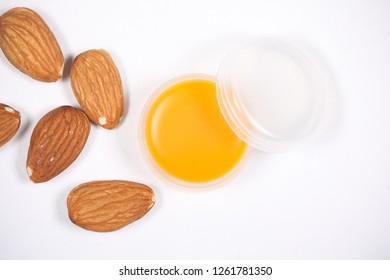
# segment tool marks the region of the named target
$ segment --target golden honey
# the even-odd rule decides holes
[[[244,156],[247,146],[229,127],[220,110],[216,95],[216,85],[214,81],[203,79],[192,79],[178,82],[164,89],[154,100],[146,114],[145,125],[145,136],[146,146],[152,159],[158,167],[173,177],[183,181],[197,183],[213,181],[226,175],[235,168]]]

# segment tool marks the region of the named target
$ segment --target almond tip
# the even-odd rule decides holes
[[[100,117],[99,119],[99,123],[102,127],[103,126],[107,123],[107,121],[106,117]]]

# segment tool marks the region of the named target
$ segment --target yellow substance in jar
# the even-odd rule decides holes
[[[201,79],[181,81],[173,85],[165,90],[156,98],[147,114],[145,129],[146,143],[151,156],[159,167],[172,176],[181,180],[189,182],[208,182],[219,178],[230,172],[241,160],[246,150],[247,144],[236,136],[224,119],[220,110],[216,96],[216,84],[212,81]]]

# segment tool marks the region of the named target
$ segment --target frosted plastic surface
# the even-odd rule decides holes
[[[283,39],[270,37],[260,38],[245,46],[237,52],[229,56],[226,63],[222,66],[219,75],[219,97],[223,112],[228,122],[235,132],[244,140],[256,148],[266,151],[283,151],[288,150],[309,137],[316,129],[321,119],[323,112],[324,97],[322,80],[315,64],[296,46]]]

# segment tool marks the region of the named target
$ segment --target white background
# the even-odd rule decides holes
[[[35,81],[16,70],[0,53],[0,101],[22,112],[22,125],[16,137],[0,149],[0,258],[6,259],[309,259],[390,259],[390,2],[385,0],[273,1],[226,0],[104,1],[4,1],[0,2],[0,14],[15,6],[26,6],[35,10],[44,18],[55,34],[66,58],[66,74],[74,57],[81,52],[93,48],[104,48],[111,53],[121,73],[126,93],[127,111],[122,123],[117,129],[110,131],[94,126],[85,149],[73,165],[50,182],[36,185],[30,182],[24,169],[30,136],[37,121],[49,110],[65,104],[78,105],[72,93],[68,75],[58,83],[48,84]],[[149,96],[160,84],[178,75],[197,72],[215,75],[222,60],[227,53],[263,33],[286,36],[317,57],[333,78],[335,87],[332,109],[320,134],[309,143],[292,152],[277,154],[255,153],[247,167],[235,180],[221,188],[206,192],[186,192],[167,185],[155,177],[144,162],[139,151],[137,129],[141,109]],[[156,192],[156,205],[144,218],[116,232],[102,234],[86,231],[72,224],[67,217],[66,198],[71,189],[81,183],[100,179],[121,179],[138,181],[150,185]]]

